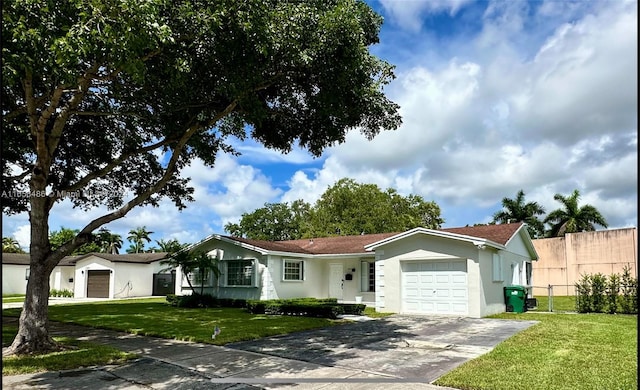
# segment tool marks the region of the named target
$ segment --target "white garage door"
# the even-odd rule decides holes
[[[434,260],[436,261],[412,262],[402,262],[402,309],[404,313],[455,314],[468,315],[468,294],[466,260]]]

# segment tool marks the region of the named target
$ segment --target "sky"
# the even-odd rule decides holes
[[[373,54],[395,65],[396,79],[384,89],[389,98],[399,104],[404,123],[396,131],[383,131],[370,142],[356,130],[349,133],[344,143],[327,148],[319,159],[296,147],[287,155],[266,149],[252,140],[232,142],[241,156],[219,155],[215,168],[208,168],[196,159],[181,175],[191,178],[195,201],[179,212],[169,200],[156,207],[135,208],[127,216],[106,226],[123,237],[125,251],[128,230],[145,225],[153,240],[175,238],[184,243],[194,243],[213,233],[224,234],[223,226],[268,203],[289,202],[300,199],[313,204],[326,189],[345,176],[360,182],[377,184],[382,190],[393,188],[403,195],[416,194],[439,205],[445,228],[491,222],[504,197],[512,199],[523,189],[526,202],[537,202],[549,212],[562,207],[553,197],[556,193],[567,196],[577,189],[580,193],[579,205],[594,205],[606,219],[610,228],[637,227],[637,164],[638,86],[637,1],[567,1],[369,0],[368,4],[384,17],[379,44],[370,47]],[[81,229],[87,222],[105,213],[105,209],[77,210],[66,201],[55,206],[50,219],[50,229],[68,228]],[[3,236],[14,236],[25,250],[29,244],[28,215],[3,216]]]

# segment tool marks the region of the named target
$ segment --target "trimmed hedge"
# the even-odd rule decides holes
[[[363,304],[339,304],[335,298],[318,299],[314,298],[298,298],[282,300],[252,300],[221,298],[216,298],[209,294],[196,294],[178,296],[174,294],[167,294],[166,299],[171,306],[185,308],[213,308],[222,307],[245,308],[252,314],[282,315],[316,317],[335,319],[344,314],[359,315],[363,314],[366,306]]]
[[[258,300],[251,300],[247,301],[247,310],[253,314],[284,315],[297,316],[318,317],[335,319],[344,314],[362,315],[366,306],[363,304],[341,304],[337,303],[337,299],[326,299],[300,298],[298,299],[276,300],[268,300],[264,301]]]
[[[195,293],[196,294],[178,296],[174,294],[168,294],[166,297],[167,302],[172,306],[176,307],[191,308],[212,308],[227,307],[242,308],[246,307],[246,300],[242,299],[216,298],[209,294],[203,294],[203,295]]]

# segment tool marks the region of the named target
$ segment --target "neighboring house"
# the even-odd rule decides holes
[[[144,253],[119,255],[102,253],[91,253],[86,255],[65,257],[53,271],[50,278],[50,289],[73,291],[75,298],[119,298],[158,295],[165,295],[174,291],[175,273],[164,273],[164,266],[159,263],[166,258],[166,253]],[[27,277],[29,273],[29,255],[3,253],[3,294],[24,294],[26,290]]]
[[[189,249],[203,251],[220,260],[222,275],[218,278],[211,276],[205,281],[204,292],[223,298],[264,299],[278,299],[302,297],[335,298],[347,302],[361,302],[374,306],[378,311],[417,314],[447,314],[474,317],[481,317],[505,311],[503,287],[510,285],[532,286],[532,262],[538,258],[524,223],[433,230],[418,228],[400,233],[393,233],[330,237],[276,242],[245,239],[213,234]],[[175,294],[191,294],[184,276],[178,269],[179,277]],[[197,275],[191,275],[191,280],[198,280]]]
[[[574,285],[581,279],[582,275],[601,273],[608,276],[614,273],[621,274],[625,266],[629,266],[632,276],[637,276],[638,253],[637,228],[627,228],[575,233],[569,233],[562,237],[539,239],[532,240],[540,259],[533,266],[536,279],[534,293],[538,295],[547,295],[547,285],[553,285],[553,295],[575,295]]]
[[[6,253],[2,253],[2,294],[25,294],[27,283],[30,273],[30,258],[28,254]],[[50,277],[50,289],[67,290],[73,291],[74,266],[73,261],[80,256],[67,256],[53,270]]]

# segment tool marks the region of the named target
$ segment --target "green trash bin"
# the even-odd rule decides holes
[[[527,311],[526,300],[527,292],[526,287],[522,286],[514,285],[504,287],[504,294],[506,307],[506,311],[509,312],[521,313]]]

